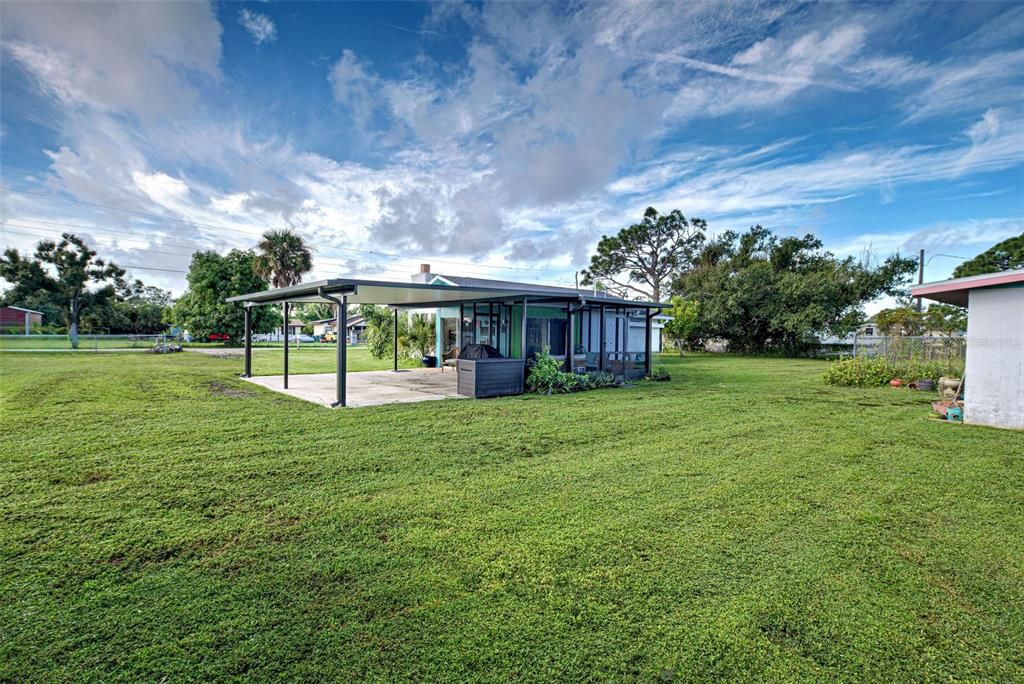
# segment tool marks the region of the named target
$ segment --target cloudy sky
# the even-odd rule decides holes
[[[889,5],[611,2],[596,4],[229,3],[4,3],[2,11],[2,243],[23,249],[68,229],[85,236],[135,276],[181,293],[191,252],[201,248],[249,247],[266,228],[291,227],[316,247],[316,277],[367,275],[404,279],[425,261],[436,271],[569,284],[600,237],[638,220],[647,205],[705,218],[714,232],[762,223],[784,233],[814,232],[837,254],[928,251],[927,280],[945,278],[959,261],[1024,230],[1024,4],[981,2]]]

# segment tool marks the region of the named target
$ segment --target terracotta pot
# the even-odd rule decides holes
[[[895,379],[895,378],[890,380],[890,386],[894,388],[898,388],[902,386],[903,383],[901,379]]]

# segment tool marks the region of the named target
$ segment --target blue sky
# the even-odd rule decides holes
[[[959,261],[1024,230],[1024,5],[1011,3],[805,4],[773,3],[427,4],[403,3],[4,3],[2,11],[2,207],[4,244],[24,248],[69,226],[145,281],[181,292],[191,251],[250,246],[265,228],[291,226],[316,247],[316,276],[357,275],[403,278],[428,261],[436,271],[569,284],[601,236],[638,220],[647,205],[707,219],[713,232],[761,223],[786,234],[816,233],[836,254],[884,256],[928,249],[927,280],[945,278]]]

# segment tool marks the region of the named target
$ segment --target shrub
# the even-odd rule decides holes
[[[655,381],[669,381],[671,378],[670,374],[666,368],[662,367],[656,367],[652,372],[649,377],[650,380]]]
[[[560,370],[561,365],[559,361],[550,356],[549,350],[546,346],[542,351],[536,354],[527,377],[526,383],[529,391],[543,394],[564,393],[570,393],[615,385],[614,375],[607,372],[596,372],[584,374],[576,373],[567,373]]]
[[[945,367],[941,362],[908,360],[904,361],[891,361],[883,357],[870,358],[856,357],[846,357],[831,363],[823,376],[825,382],[832,385],[866,387],[884,385],[896,377],[908,382],[920,379],[936,379],[945,372]]]
[[[526,382],[528,389],[533,392],[550,394],[555,388],[559,380],[559,362],[550,355],[549,347],[545,346],[542,350],[536,353],[529,370]]]
[[[615,385],[615,376],[611,372],[605,371],[595,371],[587,374],[587,377],[592,388],[610,387]]]

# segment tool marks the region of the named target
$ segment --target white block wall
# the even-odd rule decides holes
[[[1024,287],[973,289],[969,294],[964,417],[966,422],[1008,428],[1024,429]]]

